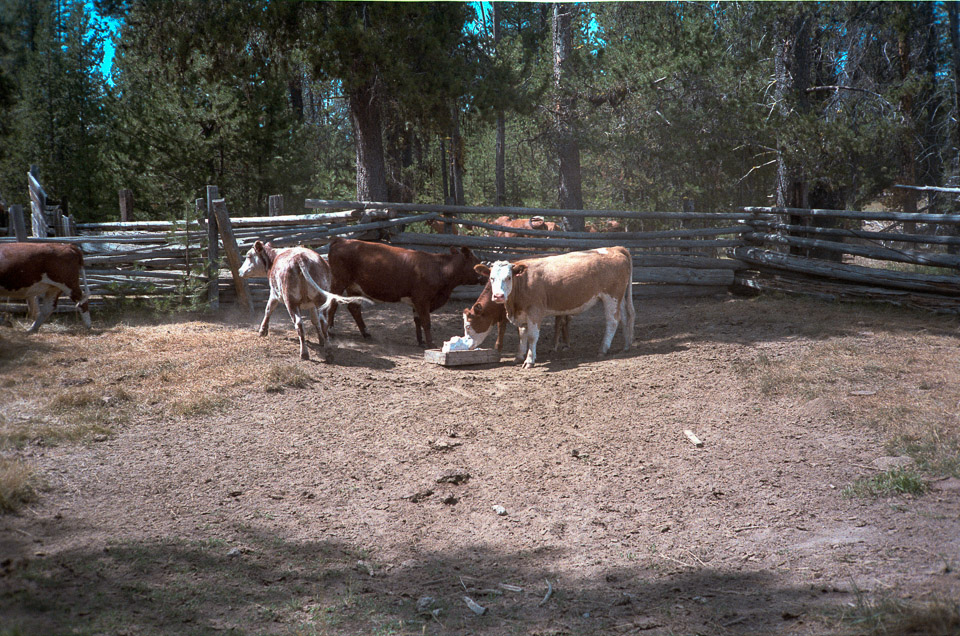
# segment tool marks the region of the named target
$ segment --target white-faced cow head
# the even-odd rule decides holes
[[[260,277],[267,277],[272,262],[273,250],[271,243],[264,244],[261,240],[257,240],[252,248],[250,248],[246,254],[245,260],[238,272],[240,276],[245,278]]]
[[[514,278],[522,275],[526,270],[526,265],[522,264],[513,265],[506,261],[497,261],[488,267],[482,264],[476,266],[475,271],[482,276],[488,276],[490,281],[493,302],[504,304],[513,289]]]

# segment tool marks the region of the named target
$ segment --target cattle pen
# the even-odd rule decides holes
[[[268,293],[265,281],[241,279],[236,273],[243,253],[259,238],[279,246],[305,245],[325,254],[327,242],[335,236],[380,240],[398,246],[428,251],[467,246],[486,262],[619,245],[631,250],[635,298],[692,297],[771,291],[808,294],[826,299],[880,301],[951,313],[960,312],[960,231],[960,215],[761,207],[745,207],[723,212],[651,212],[509,207],[479,207],[450,205],[305,199],[305,213],[255,217],[231,215],[216,186],[208,186],[204,198],[196,199],[196,213],[190,220],[78,223],[48,204],[39,183],[31,176],[31,231],[28,235],[20,206],[9,206],[7,228],[0,240],[57,241],[78,244],[85,254],[87,281],[94,306],[127,301],[169,303],[174,298],[191,298],[194,305],[216,309],[222,304],[238,304],[249,311],[262,305]],[[497,217],[587,218],[594,226],[616,221],[625,231],[556,231],[502,227],[491,220]],[[453,299],[470,301],[480,293],[478,285],[456,289]],[[25,311],[25,305],[6,303],[4,310]],[[514,236],[491,236],[494,230],[509,230]],[[427,231],[432,221],[444,229],[441,233]]]

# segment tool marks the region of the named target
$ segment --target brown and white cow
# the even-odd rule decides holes
[[[542,216],[537,216],[529,218],[520,218],[512,219],[508,216],[502,216],[491,222],[496,225],[511,227],[519,229],[527,229],[553,231],[559,231],[563,229],[558,223],[545,221]],[[517,233],[501,230],[495,230],[492,236],[499,237],[514,237],[519,235]]]
[[[29,303],[39,300],[39,305],[35,321],[27,332],[35,333],[55,309],[60,295],[67,293],[80,311],[84,326],[90,329],[91,323],[89,311],[88,294],[83,293],[80,286],[80,277],[84,276],[82,252],[76,245],[62,243],[19,242],[0,244],[0,295],[25,300]]]
[[[452,248],[449,253],[429,253],[382,244],[349,239],[335,238],[331,241],[328,257],[333,276],[332,290],[336,293],[347,293],[360,295],[382,302],[403,302],[412,306],[418,345],[433,348],[430,313],[447,303],[455,286],[467,284],[478,284],[483,281],[473,268],[480,260],[467,248]],[[349,309],[363,337],[370,337],[358,306],[350,304]],[[331,325],[336,308],[335,304],[330,313]]]
[[[306,345],[303,323],[300,311],[306,309],[316,329],[319,343],[323,348],[326,361],[332,361],[328,335],[328,310],[333,302],[352,303],[371,302],[359,297],[350,298],[334,294],[329,291],[331,284],[331,271],[326,261],[313,250],[302,247],[278,248],[258,240],[248,252],[239,273],[243,278],[268,277],[270,293],[259,330],[260,337],[268,335],[270,316],[282,299],[298,333],[301,359],[308,360],[309,354]]]
[[[463,314],[465,339],[469,344],[469,349],[475,349],[481,346],[496,324],[497,330],[496,349],[501,352],[503,348],[503,340],[508,322],[506,311],[503,304],[493,302],[492,297],[491,284],[488,280],[480,295],[472,306],[464,309]],[[564,349],[569,348],[569,316],[556,316],[552,346],[552,350]]]
[[[600,350],[601,355],[607,353],[619,323],[623,328],[625,344],[623,350],[628,350],[633,338],[635,315],[632,298],[632,259],[627,249],[622,247],[610,247],[527,260],[512,264],[505,261],[497,261],[490,266],[482,265],[477,266],[478,273],[489,276],[493,302],[504,304],[508,319],[519,327],[520,341],[517,362],[523,361],[523,368],[532,367],[535,363],[540,324],[546,316],[578,315],[599,301],[603,302],[605,317],[605,331]]]

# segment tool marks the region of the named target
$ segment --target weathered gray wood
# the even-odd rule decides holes
[[[270,217],[282,216],[284,213],[284,202],[283,195],[270,195],[268,199],[268,213]]]
[[[944,245],[960,245],[960,237],[935,235],[898,233],[839,228],[829,228],[779,223],[759,219],[747,221],[746,224],[758,231],[765,230],[777,232],[803,233],[821,236],[850,238],[871,241],[896,241],[906,243],[935,244]]]
[[[666,267],[634,267],[633,272],[633,282],[675,284],[702,286],[725,286],[732,285],[734,281],[734,271],[729,269],[719,269],[715,270]]]
[[[844,218],[866,220],[895,221],[944,224],[960,224],[960,215],[952,215],[920,213],[874,212],[842,210],[789,208],[765,207],[742,207],[741,210],[754,214],[776,214],[809,217]]]
[[[753,247],[741,247],[733,250],[733,256],[753,266],[789,271],[831,279],[837,279],[862,284],[943,294],[953,296],[960,295],[960,277],[952,276],[926,275],[876,269],[858,266],[804,258]]]
[[[247,289],[247,280],[240,276],[239,271],[243,263],[243,258],[240,254],[236,241],[233,234],[229,216],[224,199],[215,199],[213,203],[214,214],[219,228],[220,237],[224,248],[230,270],[233,277],[239,302],[247,307],[249,315],[253,314],[253,305]]]
[[[428,349],[424,351],[424,359],[426,362],[448,367],[455,366],[498,363],[500,360],[500,352],[492,349],[477,349],[465,351],[453,351],[444,353],[441,349]]]
[[[747,233],[743,237],[748,241],[753,240],[764,243],[821,249],[839,253],[854,255],[872,259],[957,269],[960,268],[960,256],[944,254],[926,254],[914,251],[893,249],[880,246],[868,246],[856,244],[810,239],[774,234]]]
[[[22,242],[27,240],[27,234],[24,219],[22,205],[16,204],[9,207],[8,211],[9,223],[16,241]]]
[[[743,263],[734,259],[686,255],[679,256],[650,254],[634,255],[633,256],[633,264],[635,268],[642,267],[680,267],[698,269],[721,269],[738,270],[744,267]]]
[[[118,196],[119,200],[120,220],[122,222],[130,222],[133,218],[133,193],[131,189],[119,189]]]
[[[207,250],[208,302],[211,309],[215,310],[219,309],[219,290],[217,284],[219,273],[218,226],[214,209],[213,201],[220,198],[217,186],[209,185],[206,188],[206,206],[207,234],[208,246]]]
[[[551,208],[485,207],[478,207],[451,205],[381,202],[338,201],[318,199],[305,199],[305,207],[309,209],[339,208],[362,209],[387,209],[412,212],[432,212],[452,214],[472,214],[513,216],[598,217],[633,219],[681,219],[732,220],[749,218],[747,213],[687,213],[657,212],[628,212],[612,210],[571,210]]]
[[[457,224],[467,227],[476,227],[526,236],[536,236],[572,239],[603,240],[642,240],[660,238],[708,237],[740,234],[743,230],[743,225],[734,226],[669,230],[642,232],[570,232],[539,230],[526,228],[517,228],[455,217],[450,220]]]
[[[462,246],[474,248],[502,248],[506,247],[545,248],[557,247],[572,250],[581,250],[605,247],[622,246],[630,248],[716,248],[735,247],[742,244],[741,239],[699,240],[671,239],[653,240],[612,240],[603,238],[586,240],[582,239],[501,237],[479,237],[464,235],[449,235],[404,233],[391,238],[391,243],[406,246]]]

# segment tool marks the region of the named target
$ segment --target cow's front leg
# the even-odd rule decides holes
[[[28,333],[36,333],[42,324],[49,318],[56,306],[56,301],[60,293],[57,289],[51,288],[37,301],[38,309],[35,321],[32,326],[28,329]]]
[[[279,299],[271,293],[266,305],[263,319],[259,328],[259,336],[264,337],[268,335],[270,318],[273,312],[279,304]]]
[[[431,328],[430,315],[429,310],[422,307],[414,309],[414,319],[418,343],[419,347],[433,348],[433,344]],[[423,333],[421,338],[421,329]]]
[[[531,368],[534,366],[536,358],[536,348],[539,335],[539,324],[531,321],[527,326],[527,333],[528,347],[526,357],[522,368]]]
[[[526,322],[518,324],[519,341],[517,353],[515,357],[515,363],[519,364],[524,362],[528,349],[528,332]]]

